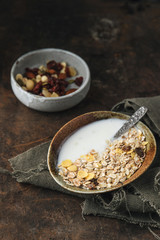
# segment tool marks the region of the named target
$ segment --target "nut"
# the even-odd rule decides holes
[[[67,95],[76,91],[77,89],[74,88],[69,90],[64,94]]]
[[[44,89],[43,88],[42,93],[45,97],[51,97],[51,93],[46,89]]]
[[[70,66],[68,68],[70,76],[73,77],[77,75],[77,71],[75,70],[76,69]]]
[[[26,86],[27,90],[31,91],[31,89],[32,91],[34,87],[34,83],[33,80],[30,80],[30,79],[26,81]]]

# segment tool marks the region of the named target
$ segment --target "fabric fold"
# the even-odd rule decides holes
[[[146,115],[143,119],[144,122],[149,128],[160,136],[160,96],[154,96],[156,97],[142,98],[138,98],[126,99],[112,107],[112,110],[129,114],[131,114],[135,111],[141,106],[144,106],[148,108],[148,111]]]

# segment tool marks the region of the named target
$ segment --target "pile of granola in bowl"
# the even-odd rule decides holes
[[[146,150],[148,142],[146,141],[142,131],[135,128],[131,128],[128,132],[124,134],[121,138],[108,143],[106,149],[102,154],[97,152],[93,149],[87,154],[81,156],[73,162],[69,159],[64,160],[59,166],[59,173],[63,178],[66,183],[72,186],[81,187],[85,189],[100,189],[107,188],[109,189],[119,184],[123,184],[125,180],[130,178],[141,166],[145,158]]]
[[[152,133],[147,126],[140,122],[119,138],[113,141],[107,141],[105,150],[102,152],[98,152],[93,149],[74,160],[68,159],[67,155],[65,160],[59,163],[58,158],[59,152],[66,140],[82,127],[99,120],[104,119],[120,119],[127,120],[129,116],[119,113],[108,111],[98,111],[96,112],[92,112],[81,115],[75,118],[63,126],[56,134],[53,138],[48,151],[48,165],[49,171],[54,180],[62,187],[70,191],[82,194],[96,194],[114,190],[126,185],[133,181],[143,174],[146,171],[153,161],[156,153],[156,142]]]

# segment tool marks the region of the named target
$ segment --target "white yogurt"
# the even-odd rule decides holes
[[[60,164],[63,160],[70,159],[74,162],[77,159],[82,155],[84,155],[88,153],[93,149],[98,152],[101,153],[105,150],[106,146],[106,141],[111,139],[118,130],[124,124],[125,120],[117,119],[105,119],[103,120],[99,120],[82,127],[71,135],[63,144],[60,150],[58,158],[58,164]]]

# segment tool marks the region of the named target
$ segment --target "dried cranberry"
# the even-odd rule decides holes
[[[64,96],[65,94],[65,90],[60,90],[58,93],[59,96]]]
[[[59,82],[59,79],[55,79],[55,84],[59,84],[60,80]]]
[[[56,69],[57,71],[61,71],[63,67],[61,64],[62,63],[57,63]]]
[[[66,67],[66,75],[67,77],[71,77],[70,72],[68,67]]]
[[[57,64],[53,59],[51,62],[50,60],[47,64],[47,68],[50,69],[54,69],[55,70]]]
[[[75,83],[77,86],[81,86],[83,81],[83,77],[78,77],[75,79]]]
[[[39,94],[40,94],[42,86],[42,82],[40,82],[42,81],[38,82],[35,86],[32,91],[33,93],[38,95]]]
[[[64,92],[65,92],[65,86],[61,85],[60,88],[61,91]]]
[[[63,67],[60,63],[58,63],[53,60],[51,61],[50,61],[47,63],[47,67],[49,70],[52,69],[59,72]]]
[[[57,92],[59,89],[59,85],[55,85],[54,87],[53,85],[52,92]]]
[[[60,83],[62,85],[66,88],[67,87],[69,83],[65,80],[61,80]]]
[[[55,84],[56,82],[56,78],[51,76],[48,76],[48,82],[52,83],[50,84]]]
[[[142,148],[138,147],[134,149],[136,150],[135,151],[140,157],[144,157],[144,152]]]
[[[53,92],[52,88],[49,88],[48,90],[51,94]]]
[[[45,88],[48,89],[51,87],[50,84],[48,84],[44,85]]]
[[[32,71],[35,75],[38,75],[39,69],[40,68],[33,68]]]
[[[48,81],[48,83],[52,88],[55,84],[55,81],[52,79]]]
[[[47,76],[48,80],[51,76],[49,73],[45,72],[46,73],[41,74],[41,76]]]

